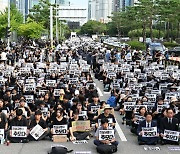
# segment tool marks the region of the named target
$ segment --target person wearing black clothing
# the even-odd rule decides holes
[[[174,116],[174,112],[173,109],[169,108],[165,111],[167,112],[167,117],[166,117],[161,120],[160,129],[160,134],[163,139],[164,135],[164,131],[167,130],[173,131],[177,131],[179,130],[179,126],[178,119],[174,117],[172,116]],[[162,144],[172,144],[179,145],[179,143],[174,141],[170,141],[168,140],[162,139]]]
[[[80,119],[79,118],[79,113],[77,109],[76,112],[73,113],[73,118],[71,119],[69,119],[69,125],[70,139],[72,141],[78,140],[82,140],[89,139],[90,134],[89,131],[82,132],[74,131],[73,132],[72,126],[72,122],[75,121],[82,120]]]
[[[104,118],[108,119],[109,123],[109,126],[113,128],[115,128],[115,125],[116,123],[114,115],[110,113],[112,109],[111,107],[105,107],[104,109],[104,113],[100,114],[96,120],[96,128],[100,127],[102,125],[98,125],[100,124],[99,121],[100,120]]]
[[[42,119],[42,112],[39,110],[38,109],[35,113],[35,117],[34,118],[30,123],[30,130],[31,130],[38,124],[43,128],[45,132],[38,138],[38,141],[43,139],[49,134],[49,130],[47,126],[46,121]],[[30,140],[35,140],[30,134],[29,137]]]
[[[22,116],[23,112],[21,109],[17,109],[16,112],[16,117],[11,120],[10,123],[10,131],[8,133],[7,138],[11,141],[9,142],[16,143],[26,143],[30,140],[27,139],[27,137],[12,137],[12,127],[14,126],[18,126],[27,127],[27,133],[26,131],[27,136],[29,134],[28,125],[29,127],[28,122],[26,118]]]

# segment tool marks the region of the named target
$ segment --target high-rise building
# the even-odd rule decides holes
[[[139,1],[137,0],[114,0],[114,12],[125,11],[126,9],[126,7],[133,6],[135,2]]]
[[[24,18],[24,23],[25,21],[25,20],[27,17],[29,13],[29,9],[31,9],[34,5],[38,5],[39,1],[40,0],[11,0],[11,3],[15,4],[18,10],[22,13]],[[66,5],[68,4],[68,0],[49,0],[50,3],[53,4],[57,3],[59,5]],[[6,1],[8,0],[4,0],[2,1]]]
[[[108,18],[111,16],[114,9],[113,6],[114,6],[113,2],[114,4],[113,0],[89,0],[88,11],[88,19],[90,20],[94,20],[99,21],[105,23],[109,22],[112,19]]]
[[[0,12],[3,12],[4,11],[7,6],[8,8],[8,0],[1,0],[0,3]]]

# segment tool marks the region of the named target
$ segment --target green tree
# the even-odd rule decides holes
[[[102,22],[94,21],[91,20],[89,21],[82,26],[81,29],[81,34],[86,34],[90,35],[95,34],[101,34],[106,32],[107,31],[107,27],[106,24],[100,23]]]
[[[44,30],[43,26],[40,24],[34,21],[30,21],[24,24],[21,24],[18,29],[18,35],[23,36],[28,39],[36,39],[40,38],[42,33]]]
[[[18,11],[14,5],[11,5],[11,11],[10,18],[11,26],[10,30],[13,31],[17,31],[17,30],[19,26],[19,25],[23,23],[23,15]],[[5,11],[0,13],[0,36],[1,38],[5,36],[6,30],[7,25],[8,27],[8,10],[6,7]]]

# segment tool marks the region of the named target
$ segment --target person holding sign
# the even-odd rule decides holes
[[[176,138],[175,136],[171,135],[167,135],[166,137],[165,132],[166,131],[167,133],[167,131],[171,133],[172,132],[173,134],[173,130],[174,131],[178,132],[179,130],[179,126],[178,119],[174,117],[175,113],[174,113],[173,109],[169,108],[165,111],[167,112],[167,117],[166,117],[161,120],[160,129],[160,133],[162,134],[160,134],[162,141],[161,140],[162,145],[167,144],[172,144],[179,145],[179,143],[177,139],[176,141],[172,138]]]
[[[32,130],[36,125],[40,125],[42,128],[44,130],[42,135],[37,139],[38,141],[44,139],[49,133],[50,132],[47,126],[46,121],[42,119],[42,112],[39,110],[38,109],[35,113],[34,119],[30,122],[30,130]],[[34,140],[34,139],[30,134],[29,138],[30,140]]]
[[[140,125],[139,123],[137,131],[138,137],[138,141],[139,145],[145,145],[143,144],[152,145],[156,145],[158,141],[158,136],[159,136],[157,128],[157,124],[156,122],[152,120],[152,113],[148,112],[150,113],[146,113],[145,116],[146,119],[140,122]]]
[[[111,119],[109,122],[111,121],[113,123],[109,123],[109,126],[113,128],[115,128],[115,125],[116,123],[114,115],[110,113],[112,109],[112,107],[105,106],[104,111],[104,113],[100,114],[98,117],[96,121],[96,128],[100,127],[99,126],[98,120],[100,120],[104,118]]]
[[[84,129],[83,131],[85,132],[79,131],[78,132],[77,127],[75,128],[73,128],[73,122],[83,121],[84,120],[79,120],[79,113],[77,109],[73,114],[73,118],[71,119],[69,119],[69,125],[70,139],[72,141],[78,140],[82,140],[89,139],[90,134],[89,131],[90,130],[86,130]],[[90,121],[88,126],[89,128],[90,129]],[[78,126],[82,128],[82,127],[86,127],[84,126]]]
[[[51,134],[53,134],[53,126],[56,125],[67,125],[67,120],[64,116],[64,111],[61,107],[60,109],[57,109],[55,113],[56,117],[52,119],[51,124]]]
[[[118,141],[116,141],[114,134],[109,134],[109,139],[104,139],[100,138],[102,139],[98,138],[100,137],[100,131],[103,130],[108,130],[106,131],[110,130],[114,130],[111,128],[109,128],[109,126],[108,122],[109,122],[107,118],[103,118],[102,120],[101,118],[101,125],[96,131],[95,135],[96,139],[94,140],[94,144],[97,146],[99,146],[103,144],[111,145],[112,144],[117,146],[119,144]],[[108,137],[108,134],[105,135]]]
[[[28,122],[27,120],[23,115],[23,111],[21,109],[17,109],[16,112],[16,117],[11,120],[10,123],[10,132],[9,130],[7,138],[13,143],[26,143],[30,141],[27,139],[27,135],[29,134],[28,126]],[[15,126],[15,130],[14,128]]]

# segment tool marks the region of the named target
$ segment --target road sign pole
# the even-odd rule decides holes
[[[53,6],[50,6],[50,36],[51,48],[53,48]]]
[[[10,0],[8,0],[8,27],[10,30]],[[10,36],[8,36],[7,39],[7,49],[10,50]]]

